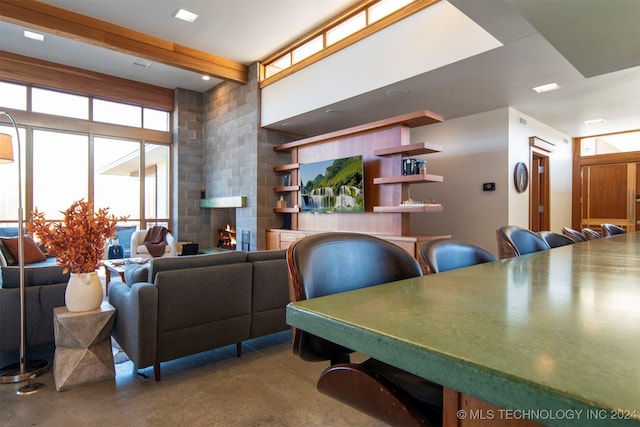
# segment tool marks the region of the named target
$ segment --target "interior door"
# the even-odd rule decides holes
[[[549,191],[549,157],[537,152],[532,152],[532,157],[530,177],[530,223],[529,227],[533,232],[550,230],[550,214]]]
[[[637,163],[615,163],[609,164],[582,166],[581,170],[582,182],[581,227],[589,227],[599,231],[601,223],[612,223],[634,232],[636,228],[636,199]]]

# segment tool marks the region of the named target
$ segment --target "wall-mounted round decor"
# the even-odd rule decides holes
[[[516,190],[520,193],[525,191],[527,189],[529,178],[528,170],[526,164],[523,162],[519,162],[515,165],[514,172],[514,182]]]

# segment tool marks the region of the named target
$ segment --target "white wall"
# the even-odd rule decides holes
[[[508,222],[509,173],[505,166],[508,160],[508,109],[505,108],[484,113],[445,121],[439,124],[411,129],[411,142],[427,141],[442,146],[443,150],[441,153],[418,156],[427,162],[427,172],[444,176],[444,183],[413,184],[410,189],[412,199],[417,200],[425,200],[434,199],[444,205],[444,212],[439,214],[411,214],[411,234],[449,234],[459,240],[480,245],[497,254],[495,230]],[[482,192],[482,183],[495,182],[497,190],[490,192]]]
[[[412,184],[410,196],[415,200],[426,200],[433,199],[444,204],[444,212],[440,214],[411,214],[411,234],[450,234],[457,239],[482,246],[497,254],[496,229],[506,224],[529,227],[529,192],[517,193],[513,183],[513,169],[518,160],[530,164],[529,137],[536,136],[556,145],[555,151],[548,154],[550,161],[550,180],[551,230],[557,232],[571,223],[571,175],[572,163],[570,138],[563,134],[512,108],[506,108],[479,114],[445,121],[440,124],[411,129],[411,142],[427,141],[444,147],[442,153],[418,156],[427,162],[427,172],[444,176],[444,183]],[[482,192],[482,183],[495,182],[497,190],[490,192]]]
[[[336,53],[262,89],[261,96],[261,125],[266,126],[285,119],[391,84],[501,46],[500,42],[448,2],[442,1],[402,20],[402,25],[392,25]]]
[[[562,227],[571,225],[572,167],[572,146],[570,137],[512,108],[509,108],[509,159],[508,168],[511,180],[516,162],[523,161],[530,167],[530,153],[529,138],[535,136],[554,144],[555,148],[552,153],[543,153],[549,157],[550,195],[550,230],[556,232],[561,232]],[[509,185],[509,224],[525,227],[529,226],[529,186],[524,193],[517,193],[514,186]]]

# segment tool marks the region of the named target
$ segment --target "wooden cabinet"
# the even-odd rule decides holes
[[[304,237],[322,232],[313,230],[296,230],[274,229],[267,229],[267,249],[284,249],[288,248],[290,244],[299,239]],[[450,237],[450,235],[396,236],[382,235],[367,233],[391,242],[404,249],[417,259],[421,259],[419,251],[421,246],[428,241],[437,239]]]

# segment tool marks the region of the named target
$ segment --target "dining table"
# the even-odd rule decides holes
[[[287,324],[442,385],[444,389],[444,426],[541,424],[551,426],[640,426],[640,232],[629,233],[583,242],[501,260],[292,303],[287,306]],[[348,269],[348,264],[334,267]]]

